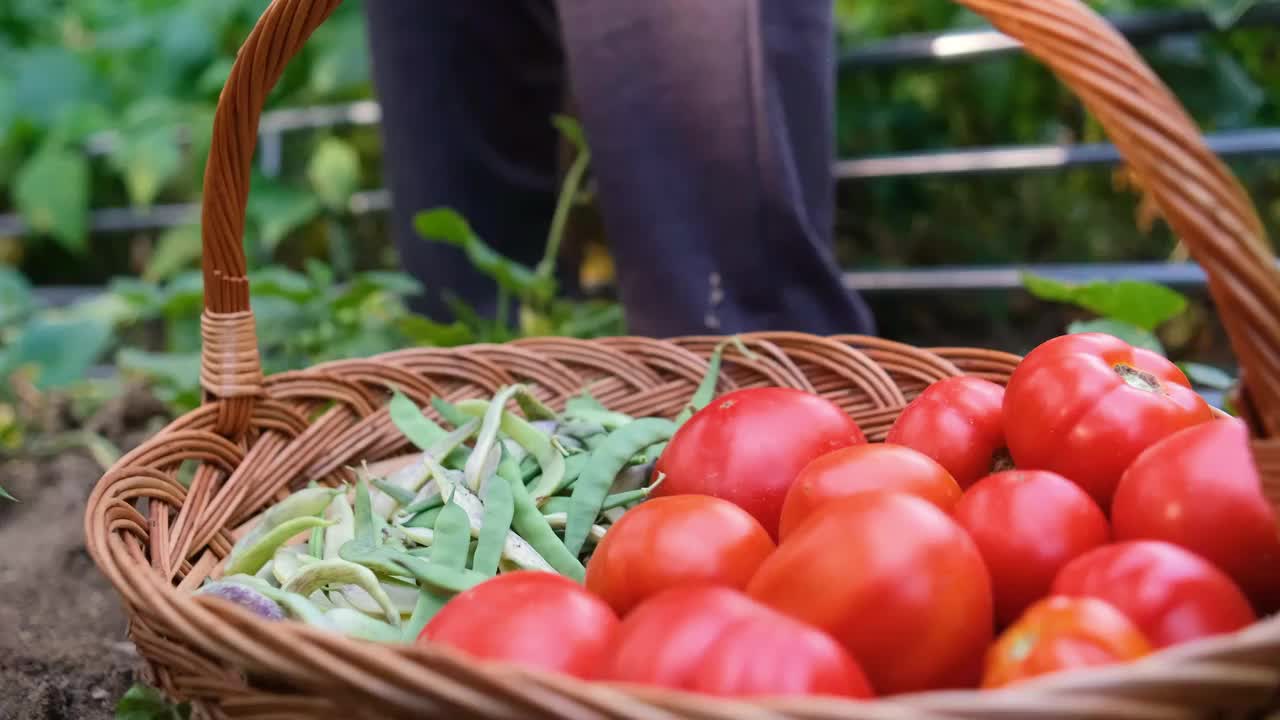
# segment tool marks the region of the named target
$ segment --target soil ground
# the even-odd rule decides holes
[[[126,623],[119,596],[93,562],[84,545],[83,518],[87,499],[103,470],[85,451],[72,450],[43,459],[16,459],[0,462],[0,484],[19,499],[19,503],[0,502],[0,720],[95,720],[113,718],[116,703],[139,676],[141,662],[126,634]],[[144,439],[159,407],[152,398],[131,393],[108,404],[89,424],[123,451]]]

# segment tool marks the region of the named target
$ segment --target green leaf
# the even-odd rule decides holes
[[[45,146],[24,164],[15,178],[13,193],[14,202],[26,222],[37,232],[51,234],[68,250],[79,253],[85,250],[89,200],[89,169],[87,160],[81,153],[57,146]]]
[[[109,165],[123,177],[131,201],[136,207],[149,208],[159,193],[178,173],[183,162],[173,127],[162,127],[145,128],[122,135],[114,147],[109,158]]]
[[[469,224],[459,213],[447,208],[436,208],[418,213],[414,219],[415,231],[424,238],[442,241],[462,249],[475,268],[493,279],[499,287],[522,299],[534,298],[543,299],[554,295],[554,279],[537,276],[530,268],[495,251],[474,233]]]
[[[169,702],[156,690],[139,683],[130,688],[117,704],[115,712],[115,720],[188,720],[192,709],[186,704],[175,705]]]
[[[1152,333],[1146,330],[1120,321],[1109,319],[1092,320],[1071,322],[1066,331],[1071,334],[1094,332],[1105,333],[1116,337],[1136,347],[1145,348],[1165,356],[1166,351],[1156,336]]]
[[[202,238],[200,225],[196,224],[172,226],[161,235],[142,275],[142,279],[153,282],[164,280],[191,266],[200,259],[202,250],[201,242]]]
[[[1234,377],[1222,369],[1209,365],[1191,362],[1182,362],[1177,365],[1193,384],[1211,389],[1225,391],[1231,389],[1237,381]]]
[[[1041,299],[1072,304],[1100,315],[1150,331],[1183,312],[1188,304],[1184,295],[1162,285],[1129,280],[1114,282],[1095,282],[1082,285],[1075,285],[1027,273],[1023,273],[1023,285],[1032,294]]]
[[[248,201],[247,213],[258,229],[262,249],[268,254],[273,254],[281,241],[293,231],[309,222],[319,213],[321,206],[319,198],[312,193],[257,174],[253,179]]]
[[[1229,28],[1237,22],[1243,14],[1253,6],[1257,4],[1257,0],[1199,0],[1211,20],[1220,31]]]
[[[21,368],[33,366],[36,370],[35,384],[41,390],[65,387],[83,379],[86,373],[106,348],[111,336],[111,323],[95,317],[62,318],[39,317],[27,325],[4,355],[0,370],[0,378]]]
[[[14,91],[14,108],[17,114],[43,126],[51,125],[68,105],[74,102],[91,101],[101,95],[100,87],[86,62],[72,50],[52,45],[23,50],[14,54],[14,64],[7,69],[15,80]],[[52,18],[47,16],[46,22],[52,22]]]
[[[281,266],[269,266],[250,273],[249,280],[252,295],[283,297],[297,302],[303,302],[318,296],[318,292],[306,275]]]
[[[580,125],[576,119],[570,116],[562,114],[555,114],[552,118],[552,123],[562,135],[574,145],[576,151],[580,153],[586,153],[588,148],[585,135]]]
[[[341,212],[346,210],[351,196],[359,185],[360,166],[358,154],[351,144],[341,139],[330,137],[320,141],[312,155],[307,170],[308,179],[322,201],[330,210]]]
[[[454,347],[471,344],[475,337],[473,331],[461,321],[448,324],[439,323],[418,315],[406,315],[398,320],[398,329],[413,345],[433,347]]]
[[[27,315],[33,309],[34,300],[30,285],[26,278],[15,269],[5,266],[0,266],[0,328],[19,321]]]
[[[312,61],[309,79],[310,92],[323,98],[368,84],[370,67],[363,18],[357,12],[344,15],[336,14],[317,31],[314,41],[321,50],[318,56]]]
[[[187,353],[159,353],[144,351],[133,348],[124,348],[117,353],[116,362],[122,371],[139,374],[154,380],[177,386],[188,385],[198,382],[200,367],[200,356],[199,352]]]

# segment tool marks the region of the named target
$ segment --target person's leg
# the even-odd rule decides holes
[[[832,250],[832,196],[834,47],[831,0],[558,0],[571,83],[592,151],[600,205],[617,264],[620,289],[631,333],[656,336],[785,328],[816,333],[875,332],[870,312],[860,298],[844,289]]]
[[[391,231],[404,268],[426,285],[425,294],[411,303],[414,310],[442,320],[451,316],[441,299],[444,292],[453,292],[491,318],[496,307],[496,286],[473,269],[460,250],[419,237],[411,224],[417,212],[436,206],[449,206],[466,217],[478,234],[498,250],[532,266],[541,258],[557,192],[557,135],[550,118],[562,109],[564,73],[552,0],[370,0],[365,3],[374,81],[382,110],[385,175],[392,196]]]

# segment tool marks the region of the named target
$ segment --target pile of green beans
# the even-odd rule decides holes
[[[451,403],[437,396],[430,403],[446,424],[438,424],[399,390],[393,390],[388,412],[395,426],[420,452],[411,462],[385,477],[374,477],[365,466],[357,469],[358,481],[345,489],[308,486],[268,509],[251,532],[235,544],[223,567],[223,577],[196,591],[234,601],[268,619],[290,618],[359,638],[388,642],[413,642],[431,617],[456,594],[505,571],[528,570],[555,572],[582,583],[590,553],[621,514],[644,500],[663,478],[653,476],[653,466],[677,428],[714,398],[724,343],[713,351],[707,374],[684,410],[676,418],[634,417],[606,409],[586,391],[568,401],[563,412],[552,411],[522,385],[503,387],[492,397]],[[305,543],[287,542],[309,532]]]

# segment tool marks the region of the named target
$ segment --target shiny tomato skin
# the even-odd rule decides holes
[[[1082,333],[1055,337],[1032,350],[1017,366],[1006,388],[1003,407],[1006,444],[1016,466],[1021,469],[1041,469],[1056,472],[1080,485],[1108,512],[1112,496],[1123,470],[1148,446],[1181,429],[1210,420],[1214,416],[1207,402],[1191,389],[1183,373],[1169,360],[1151,351],[1133,347],[1118,338],[1102,333]]]
[[[1127,615],[1139,628],[1155,648],[1162,648],[1203,637],[1236,631],[1254,623],[1256,616],[1244,594],[1227,575],[1203,558],[1175,545],[1163,541],[1141,540],[1113,543],[1088,552],[1067,564],[1055,579],[1050,593],[1057,595],[1096,597],[1109,603]]]
[[[584,679],[592,677],[611,652],[619,620],[606,603],[572,580],[554,573],[538,571],[519,571],[499,575],[457,595],[444,605],[425,626],[415,642],[420,645],[443,644],[479,659],[506,662],[565,674]]]
[[[1112,520],[1117,540],[1142,539],[1163,540],[1186,548],[1216,564],[1238,583],[1262,614],[1280,609],[1280,536],[1274,512],[1262,492],[1259,474],[1250,452],[1248,427],[1236,418],[1222,418],[1188,428],[1167,437],[1144,451],[1124,473],[1113,501]]]
[[[979,551],[966,532],[945,513],[919,497],[897,492],[875,491],[837,500],[818,510],[786,538],[760,568],[746,590],[753,598],[826,631],[843,644],[864,670],[878,694],[885,695],[922,690],[976,686],[980,678],[983,652],[993,637],[993,611],[990,580]]]
[[[779,540],[784,541],[789,534],[817,509],[831,501],[863,492],[878,490],[893,490],[915,495],[932,503],[945,512],[950,512],[961,496],[961,489],[946,469],[925,454],[904,446],[885,443],[872,443],[846,447],[815,458],[800,471],[785,498],[779,528]]]
[[[722,395],[693,415],[675,434],[654,467],[666,477],[653,496],[701,494],[724,498],[753,514],[775,539],[783,500],[796,475],[811,459],[839,448],[867,442],[856,421],[835,404],[815,394],[789,388],[769,387],[738,390]]]
[[[1027,607],[1047,594],[1059,570],[1070,560],[1109,541],[1110,531],[1105,515],[1088,494],[1065,478],[1047,471],[1012,470],[994,474],[980,480],[969,488],[952,515],[976,542],[992,578],[997,625],[1002,627],[1015,620]]]
[[[669,588],[690,584],[715,584],[742,590],[760,564],[775,548],[773,540],[753,516],[728,501],[704,495],[681,495],[649,499],[626,512],[608,531],[593,553],[586,569],[585,584],[588,590],[603,598],[621,618],[643,600]]]
[[[888,432],[885,442],[906,446],[928,455],[946,469],[963,490],[994,471],[996,463],[1005,450],[1003,411],[1004,388],[998,384],[973,376],[960,376],[942,379],[931,384],[903,410]]]
[[[1049,596],[1036,602],[1011,626],[1002,633],[987,652],[982,688],[996,688],[1045,674],[1078,668],[1129,662],[1150,654],[1151,644],[1129,618],[1105,601],[1088,597]]]
[[[623,622],[616,636],[615,647],[599,678],[615,682],[650,685],[727,697],[799,695],[821,695],[868,698],[873,693],[856,661],[829,635],[752,600],[737,590],[713,585],[684,585],[658,594],[642,602]]]

